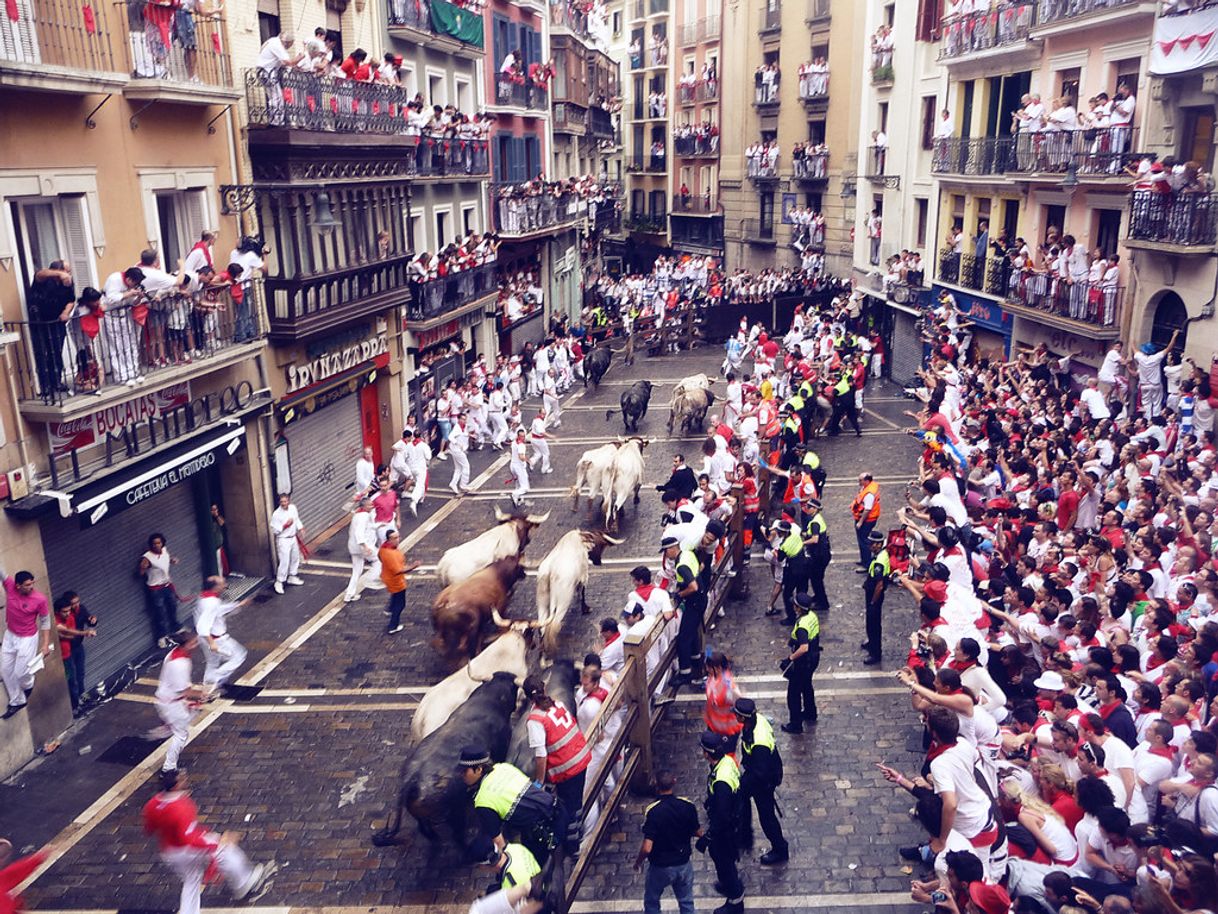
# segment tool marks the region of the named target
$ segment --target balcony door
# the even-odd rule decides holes
[[[179,259],[183,259],[208,227],[205,191],[197,189],[184,191],[162,192],[155,194],[159,233],[157,249],[161,256],[162,268],[170,272],[175,271]]]
[[[80,196],[62,196],[19,200],[11,203],[21,274],[21,286],[23,295],[37,272],[55,261],[67,261],[72,268],[77,294],[87,285],[100,286],[95,270],[90,230],[84,198]]]

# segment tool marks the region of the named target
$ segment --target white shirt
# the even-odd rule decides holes
[[[544,438],[546,433],[547,423],[544,418],[537,416],[532,421],[530,425],[530,433],[532,438],[537,439]]]
[[[162,663],[155,695],[158,701],[164,703],[174,702],[180,698],[185,691],[191,687],[193,664],[190,656],[174,657],[172,650],[165,658]]]
[[[1160,366],[1169,351],[1165,348],[1150,356],[1140,351],[1134,353],[1134,358],[1140,384],[1150,386],[1158,386],[1161,382]]]
[[[282,68],[293,56],[283,43],[279,36],[274,36],[266,41],[263,45],[256,61],[256,66],[267,71],[273,71]]]
[[[277,507],[272,515],[271,522],[272,531],[277,538],[294,538],[303,531],[296,506],[290,503],[287,508]],[[292,524],[284,529],[290,520]]]
[[[618,675],[624,667],[625,658],[624,653],[624,635],[619,632],[619,637],[615,638],[611,643],[602,645],[599,652],[602,670]]]
[[[370,551],[374,553],[377,545],[377,537],[375,521],[371,511],[360,510],[354,513],[349,527],[348,546],[349,553],[353,556],[363,555],[367,556]]]
[[[164,586],[170,583],[170,570],[171,558],[167,549],[163,549],[159,555],[149,550],[142,557],[150,563],[145,577],[146,585],[152,587]]]
[[[1080,396],[1080,401],[1087,407],[1090,417],[1094,419],[1105,419],[1110,418],[1111,412],[1103,396],[1098,389],[1086,388]]]
[[[198,598],[194,614],[196,631],[201,639],[205,639],[209,637],[220,637],[227,634],[226,616],[238,608],[238,603],[221,601],[219,596],[208,592],[202,592]]]
[[[966,742],[958,741],[955,745],[938,755],[930,764],[936,795],[950,790],[956,794],[957,808],[954,828],[967,838],[976,837],[990,821],[990,801],[975,779],[974,770],[975,748]]]
[[[406,444],[403,450],[403,458],[412,475],[417,477],[425,472],[428,463],[432,458],[432,453],[427,443],[420,438],[417,443],[413,441]]]
[[[469,433],[467,428],[463,428],[460,424],[455,424],[450,431],[448,440],[450,449],[456,451],[463,453],[467,452],[469,447]]]
[[[1121,360],[1121,353],[1114,348],[1109,350],[1106,354],[1097,376],[1099,380],[1109,384],[1115,383],[1118,377],[1118,372]]]
[[[361,491],[366,491],[371,485],[375,477],[375,464],[370,460],[362,457],[357,461],[356,470],[356,487]]]

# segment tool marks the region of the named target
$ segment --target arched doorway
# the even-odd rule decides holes
[[[1183,350],[1187,341],[1188,323],[1187,309],[1177,293],[1169,291],[1162,294],[1155,309],[1151,334],[1151,340],[1161,348],[1168,343],[1174,332],[1179,331],[1180,335],[1177,341],[1178,349]]]

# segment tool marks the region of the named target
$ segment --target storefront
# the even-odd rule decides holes
[[[941,291],[948,291],[954,296],[958,309],[964,318],[973,324],[972,356],[977,359],[987,358],[993,361],[1004,361],[1010,358],[1011,344],[1013,329],[1013,316],[998,303],[986,297],[965,292],[953,287],[940,286],[936,283],[934,290],[936,302]]]
[[[882,332],[888,356],[885,372],[895,382],[908,387],[917,379],[917,371],[926,365],[926,346],[921,335],[921,312],[904,304],[888,302],[887,314],[890,322],[886,333]]]
[[[381,422],[392,381],[388,373],[390,358],[387,333],[383,327],[354,327],[348,334],[320,341],[307,349],[305,360],[290,362],[284,369],[287,382],[286,393],[275,405],[278,427],[274,450],[274,479],[277,492],[291,492],[308,540],[313,541],[345,518],[355,484],[355,466],[365,445],[373,448],[375,461],[382,462]]]

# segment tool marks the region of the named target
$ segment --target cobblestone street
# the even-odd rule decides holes
[[[203,819],[217,829],[236,829],[253,860],[277,859],[280,873],[252,909],[463,911],[484,877],[455,861],[452,847],[431,845],[408,823],[401,846],[381,849],[369,841],[392,804],[413,710],[421,694],[449,671],[431,647],[428,608],[439,587],[429,569],[445,549],[494,524],[494,506],[508,509],[506,457],[485,450],[471,455],[477,494],[453,500],[446,490],[451,464],[432,464],[432,491],[418,520],[403,525],[409,557],[425,564],[409,588],[406,630],[394,638],[383,637],[382,593],[366,591],[361,601],[344,605],[340,594],[348,574],[345,530],[315,552],[304,569],[307,585],[279,598],[266,589],[255,606],[233,621],[234,634],[250,648],[250,661],[237,682],[262,689],[248,701],[219,700],[203,712],[183,757]],[[882,485],[882,529],[893,517],[916,457],[901,415],[907,404],[898,388],[870,387],[864,435],[823,440],[817,447],[830,475],[824,504],[836,556],[827,578],[833,609],[822,616],[824,654],[816,678],[821,725],[803,736],[778,735],[787,774],[779,795],[792,856],[788,865],[762,870],[754,858],[767,849],[763,837],[742,867],[749,911],[913,911],[898,846],[915,842],[917,827],[908,819],[908,797],[886,785],[873,763],[883,760],[909,770],[922,748],[905,689],[893,679],[916,615],[911,600],[894,594],[886,604],[886,659],[881,667],[863,667],[857,645],[863,636],[862,597],[848,508],[859,470],[871,470]],[[158,722],[151,702],[156,670],[80,724],[58,752],[29,766],[0,791],[0,829],[21,849],[54,839],[53,862],[24,893],[30,908],[43,911],[173,911],[179,889],[141,830],[140,809],[154,790],[164,747],[137,739]],[[720,357],[716,349],[614,366],[600,389],[570,393],[553,448],[554,474],[534,477],[532,513],[551,512],[525,553],[533,566],[569,528],[600,526],[585,507],[573,514],[567,492],[580,454],[621,432],[617,398],[632,378],[651,377],[657,385],[641,433],[651,437],[642,503],[627,507],[622,525],[623,545],[609,550],[587,589],[592,614],[568,613],[563,630],[563,654],[578,659],[596,646],[596,624],[605,615],[617,615],[629,589],[628,569],[641,562],[655,564],[661,506],[653,487],[667,478],[671,454],[684,450],[696,467],[698,438],[668,438],[664,428],[671,385],[684,374],[716,370]],[[734,656],[742,688],[776,724],[785,720],[785,683],[775,665],[785,646],[786,627],[764,615],[771,585],[759,557],[748,569],[749,596],[733,602],[706,641]],[[583,884],[575,912],[639,911],[643,879],[632,870],[645,798],[631,797],[621,809]],[[706,768],[697,747],[704,699],[686,688],[667,710],[658,730],[657,763],[679,772],[679,792],[701,801]],[[695,859],[699,911],[718,905],[709,859]],[[517,618],[534,616],[534,578],[519,584],[509,610]],[[222,891],[203,895],[206,909],[228,904]]]

